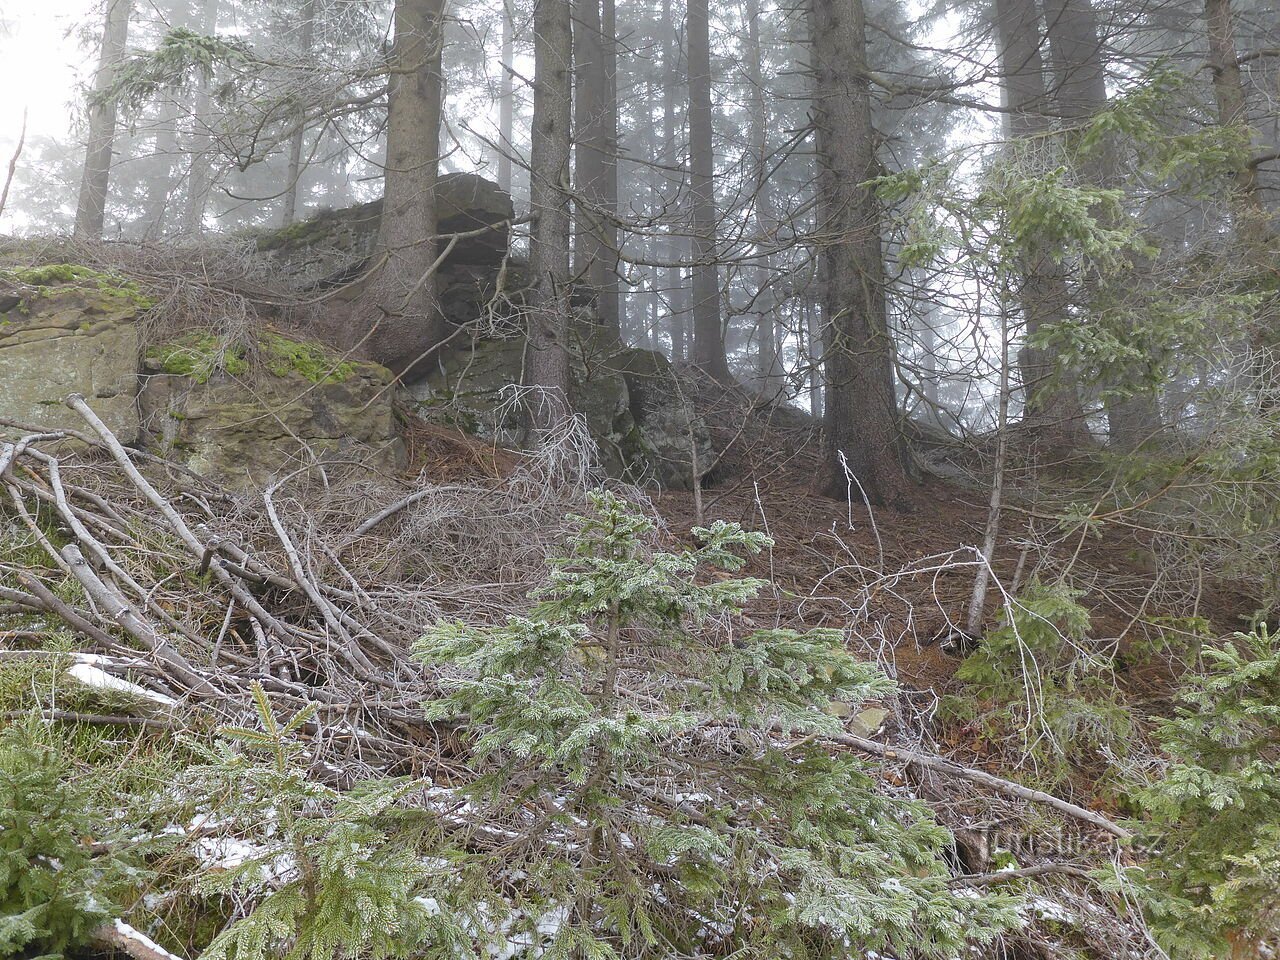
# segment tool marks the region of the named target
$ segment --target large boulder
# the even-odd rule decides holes
[[[660,353],[627,347],[596,324],[574,323],[570,358],[574,407],[582,414],[598,449],[602,466],[609,475],[645,484],[656,483],[668,488],[691,489],[695,448],[700,471],[705,471],[714,457],[709,430],[687,402],[679,375]],[[516,332],[510,336],[479,340],[468,349],[453,351],[442,357],[426,378],[408,386],[420,414],[431,420],[447,423],[503,445],[521,448],[528,442],[525,410],[508,388],[523,381],[526,340]]]
[[[151,305],[134,284],[119,277],[69,263],[9,270],[0,275],[0,418],[51,430],[63,428],[84,429],[84,422],[62,402],[71,392],[83,394],[91,408],[123,442],[132,443],[140,436],[136,404],[139,340],[137,320]],[[18,431],[0,425],[0,436],[13,436]]]
[[[379,474],[403,468],[406,454],[394,418],[392,376],[386,368],[371,363],[343,360],[316,344],[264,330],[251,349],[222,343],[209,334],[191,334],[147,351],[139,402],[146,445],[197,472],[243,487],[262,484],[300,468],[335,460],[360,462]]]
[[[305,221],[257,236],[257,250],[282,274],[301,287],[347,280],[374,252],[384,202],[380,199],[354,207],[322,212]],[[458,240],[440,271],[442,288],[481,274],[490,276],[508,252],[509,223],[514,217],[512,198],[495,183],[475,174],[447,174],[438,180],[435,194],[439,235],[480,231],[477,235]]]

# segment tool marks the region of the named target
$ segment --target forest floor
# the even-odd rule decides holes
[[[746,612],[758,627],[830,627],[847,630],[851,643],[898,680],[918,723],[942,697],[963,689],[955,671],[978,641],[963,632],[988,513],[988,492],[979,483],[924,474],[901,502],[873,510],[813,494],[819,452],[815,430],[806,416],[787,410],[778,417],[759,418],[744,430],[741,412],[711,420],[717,450],[726,451],[708,475],[700,499],[689,490],[650,491],[651,502],[675,543],[692,543],[691,527],[716,520],[735,521],[750,529],[767,531],[775,546],[748,566],[747,572],[774,584]],[[1137,717],[1169,714],[1179,670],[1172,658],[1127,655],[1131,648],[1152,644],[1190,614],[1202,619],[1215,636],[1239,630],[1253,608],[1248,598],[1221,584],[1197,583],[1194,596],[1161,564],[1143,531],[1118,525],[1084,536],[1067,532],[1013,488],[1005,503],[983,619],[987,631],[1000,624],[1002,606],[1036,577],[1046,581],[1067,572],[1090,616],[1090,641],[1116,653],[1116,685]],[[456,431],[410,419],[407,428],[411,472],[438,482],[504,477],[520,461],[517,453],[493,447]],[[926,732],[969,761],[998,771],[1012,760],[1001,744],[985,742],[976,731],[944,726]],[[1074,787],[1082,796],[1095,793],[1096,784],[1077,782]]]

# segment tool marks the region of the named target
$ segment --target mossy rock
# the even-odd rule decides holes
[[[124,443],[136,441],[140,428],[135,405],[138,368],[138,320],[152,304],[131,281],[82,266],[65,263],[0,271],[0,401],[0,416],[44,429],[84,428],[80,417],[63,405],[70,393],[79,393]],[[6,436],[16,432],[5,427]]]
[[[683,399],[676,372],[661,354],[627,347],[601,326],[579,319],[572,329],[570,359],[574,406],[585,419],[598,448],[602,467],[608,475],[639,483],[657,483],[670,488],[688,489],[692,486],[691,443],[696,443],[703,470],[714,460],[709,430]],[[422,415],[437,422],[460,425],[489,441],[518,448],[528,440],[519,410],[507,402],[506,386],[521,383],[525,367],[524,338],[514,333],[511,337],[480,341],[471,348],[447,353],[424,380],[408,385]]]
[[[72,294],[77,291],[91,291],[94,300],[110,302],[113,306],[129,309],[140,314],[154,307],[154,301],[142,293],[136,282],[122,276],[71,263],[51,263],[41,265],[11,269],[0,273],[0,285],[13,285],[27,289],[21,299],[31,310],[30,301]]]
[[[380,473],[395,472],[404,464],[404,448],[397,431],[393,408],[394,389],[391,373],[380,365],[343,359],[322,345],[265,330],[257,335],[252,352],[243,345],[228,346],[210,334],[192,334],[148,351],[140,401],[146,445],[201,474],[215,476],[232,485],[251,489],[299,468],[340,460],[361,462]]]
[[[314,384],[344,382],[356,374],[359,364],[339,356],[327,347],[313,341],[296,339],[268,330],[256,334],[252,352],[258,361],[256,368],[246,344],[229,341],[212,333],[190,332],[166,343],[148,348],[147,359],[154,362],[165,374],[192,378],[197,384],[206,384],[212,377],[223,374],[238,378],[251,376],[256,369],[279,378],[300,377]]]

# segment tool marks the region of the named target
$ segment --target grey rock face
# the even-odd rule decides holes
[[[571,360],[575,408],[583,415],[599,451],[602,468],[611,476],[678,489],[692,488],[694,446],[701,471],[707,469],[713,457],[709,431],[682,396],[678,376],[662,354],[627,347],[596,326],[582,322],[575,324]],[[524,370],[524,338],[515,336],[477,341],[471,349],[455,351],[444,357],[428,377],[408,387],[422,415],[508,446],[521,447],[527,442],[520,407],[511,403],[507,387],[522,382]]]
[[[395,424],[390,372],[377,364],[348,362],[338,365],[334,374],[317,379],[315,370],[303,364],[300,370],[269,360],[261,371],[217,372],[206,378],[194,373],[175,373],[161,350],[144,360],[140,406],[145,445],[203,475],[216,476],[232,486],[248,487],[262,485],[298,469],[338,460],[359,462],[376,473],[392,473],[404,467],[405,452]],[[274,342],[288,344],[294,342],[279,338]]]
[[[0,278],[0,307],[8,307],[0,315],[0,417],[52,431],[61,428],[84,429],[84,422],[62,402],[70,393],[82,393],[91,408],[124,442],[133,443],[139,436],[139,420],[136,404],[139,340],[136,320],[148,304],[127,283],[77,268],[26,270]],[[12,436],[19,431],[0,425],[0,436]]]

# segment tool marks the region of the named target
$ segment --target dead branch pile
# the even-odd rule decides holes
[[[572,444],[550,445],[501,482],[424,487],[406,495],[380,479],[339,467],[287,476],[260,494],[233,493],[162,458],[125,448],[79,396],[66,401],[85,421],[85,431],[28,432],[15,442],[0,444],[0,543],[0,605],[9,612],[35,614],[77,634],[94,668],[133,684],[173,707],[162,716],[98,718],[101,722],[168,724],[241,721],[250,714],[250,683],[257,679],[283,704],[317,702],[321,712],[311,729],[317,761],[354,778],[371,771],[421,770],[439,763],[439,745],[416,716],[431,691],[431,678],[408,658],[423,625],[447,615],[473,621],[497,620],[520,607],[583,484],[566,475],[581,464],[562,455]]]

